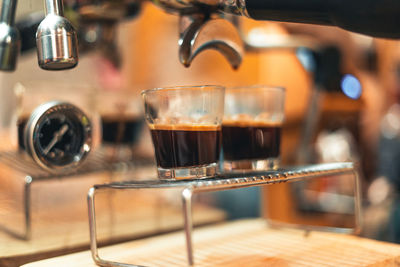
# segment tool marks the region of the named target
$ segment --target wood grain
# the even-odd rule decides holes
[[[335,266],[372,266],[376,267],[400,266],[400,245],[391,244],[353,236],[333,233],[313,232],[306,235],[304,231],[291,229],[273,229],[268,227],[263,219],[244,220],[196,229],[194,234],[195,266]],[[183,232],[175,233],[111,246],[100,249],[100,257],[104,259],[148,266],[187,266]],[[24,265],[25,267],[70,266],[96,266],[91,258],[90,251],[86,251]]]

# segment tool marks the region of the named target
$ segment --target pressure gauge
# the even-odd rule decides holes
[[[25,147],[27,151],[38,165],[50,171],[60,171],[77,167],[86,157],[90,151],[92,140],[92,126],[89,119],[80,109],[73,105],[65,102],[53,101],[43,104],[35,109],[29,119],[25,128],[24,137]]]

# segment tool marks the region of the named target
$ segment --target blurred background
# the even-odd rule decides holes
[[[151,4],[145,3],[136,17],[114,25],[114,41],[111,47],[81,51],[79,65],[71,70],[52,72],[38,68],[35,46],[22,51],[15,73],[0,72],[0,121],[2,137],[2,150],[8,151],[16,148],[16,114],[20,115],[22,102],[33,102],[31,94],[49,95],[61,87],[80,88],[65,94],[87,94],[87,101],[80,98],[81,106],[94,114],[94,118],[101,121],[103,103],[110,102],[110,98],[100,99],[101,94],[129,95],[129,103],[141,109],[140,92],[145,89],[168,86],[212,84],[235,86],[262,84],[286,87],[285,117],[281,149],[282,165],[288,165],[348,161],[356,162],[361,174],[364,212],[364,226],[361,235],[376,239],[400,243],[400,163],[400,46],[398,41],[371,38],[332,27],[315,26],[273,22],[257,22],[241,18],[239,23],[246,50],[242,64],[237,70],[233,70],[225,58],[218,51],[208,50],[198,55],[189,68],[185,68],[178,60],[178,17],[168,14]],[[230,191],[199,196],[199,203],[214,206],[215,217],[208,218],[209,222],[230,219],[265,216],[269,219],[291,223],[344,226],[353,212],[351,194],[353,185],[347,177],[329,178],[306,182]],[[137,153],[143,158],[153,159],[153,150],[147,129],[142,127],[135,143],[135,151],[122,151],[118,156],[126,157],[127,153]],[[28,14],[43,10],[43,0],[28,0],[18,4],[16,22],[26,20]],[[167,194],[153,203],[169,203],[171,197]],[[153,176],[156,170],[151,169],[138,178]],[[90,39],[97,32],[88,30],[86,37]],[[89,185],[98,182],[87,180],[84,195]],[[104,206],[119,205],[116,199]],[[137,203],[151,203],[143,198]],[[99,139],[97,148],[102,149],[102,143]],[[141,116],[140,111],[135,111],[135,116]],[[68,14],[68,1],[65,1],[66,9]]]

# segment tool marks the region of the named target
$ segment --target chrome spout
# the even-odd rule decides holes
[[[62,0],[46,0],[46,16],[39,26],[36,33],[36,40],[39,66],[43,69],[50,70],[60,70],[74,68],[78,63],[78,45],[76,32],[72,25],[63,15],[63,9]]]
[[[186,16],[181,16],[180,19],[179,60],[185,67],[189,67],[196,56],[203,51],[211,49],[215,50],[222,54],[228,61],[233,69],[237,69],[240,65],[242,61],[244,50],[243,43],[239,35],[235,26],[227,20],[223,19],[210,19],[198,14],[194,14]]]
[[[17,60],[20,50],[21,44],[20,35],[18,31],[14,25],[15,12],[16,8],[17,0],[3,0],[1,9],[0,18],[0,70],[8,71],[12,71],[16,69]]]

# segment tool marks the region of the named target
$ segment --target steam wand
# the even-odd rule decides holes
[[[76,31],[68,20],[63,17],[63,7],[62,0],[46,0],[46,17],[40,24],[36,33],[36,40],[39,66],[44,69],[49,70],[60,70],[74,68],[78,63],[78,48]]]
[[[20,35],[18,31],[14,25],[15,12],[16,8],[17,0],[3,0],[1,9],[0,20],[0,70],[7,71],[12,71],[16,69],[17,60],[21,45]]]

